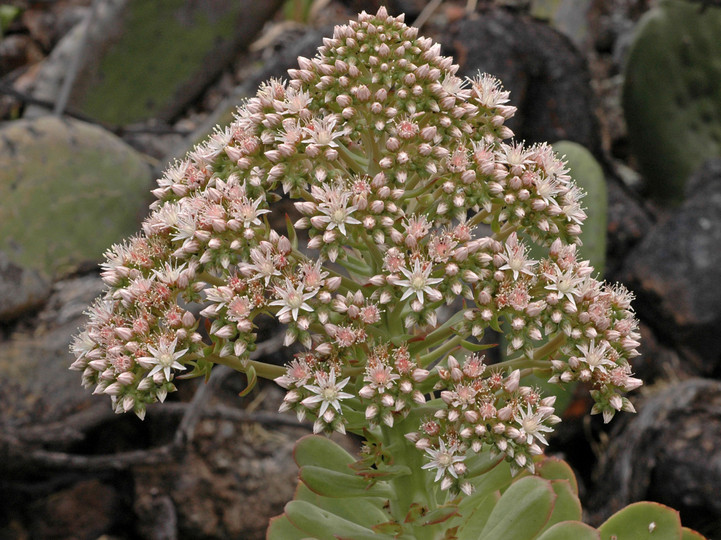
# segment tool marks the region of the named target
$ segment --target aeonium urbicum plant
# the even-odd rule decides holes
[[[273,379],[287,391],[280,409],[312,421],[314,433],[353,432],[366,440],[360,459],[352,457],[329,440],[315,436],[301,440],[295,454],[302,471],[296,498],[268,530],[271,538],[561,538],[565,521],[581,519],[573,475],[559,463],[540,457],[557,417],[553,397],[523,382],[531,372],[559,385],[583,380],[591,390],[595,412],[610,420],[617,411],[634,409],[622,394],[640,385],[629,367],[640,337],[627,290],[597,281],[590,263],[579,259],[577,248],[585,216],[579,190],[549,146],[515,143],[505,123],[515,112],[499,81],[486,74],[462,80],[451,58],[440,55],[440,46],[382,10],[335,29],[313,59],[300,58],[288,81],[271,80],[238,109],[235,120],[166,171],[154,192],[157,198],[139,234],[108,250],[102,274],[109,289],[89,310],[90,320],[72,346],[84,385],[110,397],[114,410],[144,416],[147,406],[174,391],[176,376],[207,376],[215,363],[245,372],[251,385],[259,377]],[[250,357],[255,347],[254,319],[264,313],[285,325],[285,345],[299,342],[303,349],[283,368]],[[280,234],[267,221],[281,193],[293,199],[301,218]],[[488,328],[504,332],[509,352],[502,362],[488,366],[480,340]],[[538,260],[530,256],[529,243],[545,246],[548,255]],[[575,522],[576,539],[597,532]]]

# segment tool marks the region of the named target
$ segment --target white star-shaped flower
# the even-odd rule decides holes
[[[153,365],[151,370],[148,374],[149,378],[161,371],[165,376],[166,380],[170,381],[171,375],[171,369],[184,370],[187,368],[179,363],[178,359],[182,357],[188,350],[187,348],[176,352],[177,341],[177,337],[170,342],[161,339],[157,348],[149,345],[148,349],[152,356],[139,358],[138,361]]]
[[[420,303],[424,303],[424,292],[428,294],[432,299],[439,299],[440,293],[430,286],[444,281],[442,278],[430,278],[432,267],[431,263],[426,263],[416,260],[412,270],[401,268],[400,270],[407,279],[398,281],[397,284],[407,288],[400,300],[404,300],[414,294],[416,294],[417,299]]]
[[[309,407],[315,406],[315,404],[320,403],[320,409],[317,416],[322,417],[330,406],[339,413],[341,412],[340,401],[344,399],[353,398],[352,394],[341,391],[349,383],[350,376],[336,383],[336,375],[334,370],[331,370],[329,374],[322,372],[316,373],[315,377],[316,385],[306,385],[303,387],[315,394],[306,398],[301,402],[304,406]]]
[[[282,306],[275,316],[279,317],[288,312],[292,313],[293,320],[297,320],[300,309],[310,312],[314,309],[305,302],[317,294],[318,288],[309,292],[304,292],[304,285],[301,281],[295,288],[290,280],[286,279],[285,287],[275,287],[276,294],[280,296],[280,299],[269,303],[272,306]]]
[[[520,410],[520,413],[516,416],[516,420],[520,425],[520,430],[525,436],[525,444],[532,445],[534,437],[544,445],[549,445],[543,433],[553,432],[553,430],[550,426],[544,425],[543,422],[547,417],[546,415],[537,411],[533,413],[530,404],[526,411]]]
[[[431,448],[426,449],[426,453],[430,456],[431,460],[430,462],[422,466],[422,469],[428,470],[437,469],[434,481],[438,482],[447,472],[456,479],[458,477],[454,467],[455,463],[463,462],[466,456],[456,454],[457,450],[456,446],[452,445],[447,449],[442,438],[439,442],[439,450]]]

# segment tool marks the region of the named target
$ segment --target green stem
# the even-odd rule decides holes
[[[203,281],[211,285],[216,286],[221,286],[226,284],[226,281],[218,277],[213,275],[208,272],[203,272],[199,274],[198,273],[197,278],[201,281]]]
[[[337,149],[342,161],[347,167],[356,173],[361,175],[365,174],[368,168],[368,159],[352,152],[340,142]]]
[[[423,340],[413,343],[414,347],[410,347],[412,353],[418,352],[423,349],[427,349],[435,346],[449,338],[457,331],[453,326],[463,318],[463,313],[462,311],[455,314],[440,326],[425,336]]]
[[[534,361],[524,356],[518,358],[497,363],[492,365],[493,369],[500,368],[504,369],[508,368],[512,370],[516,369],[531,370],[538,367],[545,367],[548,363],[541,361]]]
[[[493,238],[498,241],[501,242],[507,239],[510,234],[516,231],[516,226],[512,224],[507,222],[501,228],[498,233],[494,234]]]
[[[474,216],[466,223],[470,226],[474,226],[482,223],[496,211],[500,205],[493,205],[491,211],[481,210]]]
[[[374,240],[370,237],[366,231],[362,231],[363,237],[364,242],[370,253],[373,264],[373,272],[377,273],[383,264],[383,256],[380,250]]]
[[[362,276],[368,277],[373,276],[372,269],[361,260],[356,258],[348,255],[343,259],[339,258],[335,261],[349,271]]]
[[[404,334],[405,332],[402,319],[402,313],[406,305],[406,301],[398,301],[393,310],[393,311],[388,314],[388,320],[390,335],[397,335]]]
[[[532,355],[533,361],[539,361],[546,357],[551,355],[555,353],[566,341],[566,336],[563,332],[559,332],[557,335],[552,338],[549,342],[542,346],[535,349]]]
[[[403,196],[402,195],[401,200],[413,200],[425,194],[425,193],[430,185],[430,183],[425,183],[420,186],[414,189],[409,189],[410,186],[406,186]]]
[[[254,368],[257,376],[267,379],[274,379],[285,374],[286,370],[284,367],[251,360],[243,360],[235,356],[220,356],[216,354],[211,354],[204,357],[208,360],[216,364],[224,365],[245,374],[250,366]]]
[[[404,188],[405,192],[402,199],[406,199],[410,197],[410,194],[418,190],[415,189],[419,182],[423,180],[421,176],[416,172],[414,172],[411,177],[407,178]],[[423,186],[418,189],[425,190],[428,184],[424,184]],[[420,193],[422,194],[422,190]]]
[[[458,335],[447,341],[444,345],[443,345],[426,354],[419,357],[419,364],[422,368],[426,366],[436,359],[445,355],[458,347],[465,337]]]

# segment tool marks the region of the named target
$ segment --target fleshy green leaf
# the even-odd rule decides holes
[[[326,497],[338,497],[342,498],[357,497],[380,497],[388,499],[394,496],[393,490],[384,482],[378,482],[373,484],[361,477],[316,466],[305,466],[300,469],[300,478],[313,492]]]
[[[514,482],[505,492],[494,508],[480,536],[484,540],[530,540],[534,538],[547,522],[552,512],[556,496],[549,481],[538,477],[527,477]]]
[[[537,474],[543,478],[550,480],[568,480],[571,488],[574,494],[578,496],[578,486],[576,477],[572,469],[568,463],[559,459],[551,457],[548,457],[536,464]]]
[[[578,495],[578,482],[571,466],[561,459],[550,457],[548,457],[536,464],[536,471],[539,477],[549,480],[568,480],[569,483],[574,494]]]
[[[373,527],[373,531],[374,531],[380,534],[387,534],[392,536],[396,536],[403,533],[403,527],[398,523],[394,521],[386,521],[388,522],[381,523]]]
[[[428,513],[422,518],[423,522],[423,525],[433,525],[444,522],[454,516],[460,515],[459,514],[457,509],[454,505],[453,507],[444,507],[433,510]]]
[[[308,465],[321,467],[350,475],[355,474],[350,467],[355,461],[352,455],[336,443],[326,437],[315,435],[307,435],[298,440],[294,447],[293,456],[298,467],[303,467]]]
[[[466,476],[468,478],[481,477],[478,479],[485,482],[486,474],[493,469],[495,475],[499,477],[507,477],[510,483],[511,478],[510,469],[507,462],[505,462],[503,456],[492,456],[490,452],[487,451],[469,456],[464,460],[468,470]],[[502,489],[500,486],[493,489]]]
[[[581,503],[568,480],[552,480],[551,484],[556,497],[552,513],[545,527],[546,528],[561,522],[572,521],[578,521],[582,519],[582,508]]]
[[[286,212],[285,218],[287,231],[288,233],[288,238],[291,243],[292,249],[298,249],[298,239],[296,231],[291,220]]]
[[[512,481],[509,464],[500,457],[491,458],[490,453],[486,452],[469,458],[469,470],[480,476],[473,481],[475,492],[469,496],[463,498],[459,505],[459,512],[465,521],[460,530],[463,534],[459,538],[475,539],[479,537],[497,501],[500,497],[500,491],[505,490]]]
[[[246,388],[242,390],[239,394],[240,397],[243,397],[249,394],[256,385],[257,383],[257,375],[254,368],[251,364],[247,369],[246,374],[247,380],[247,384]]]
[[[466,505],[465,511],[461,514],[465,519],[459,528],[458,537],[459,540],[478,540],[497,502],[500,498],[500,493],[496,492],[484,493],[483,498],[477,498],[474,506]],[[465,497],[464,502],[470,498],[471,497]]]
[[[367,469],[357,472],[358,475],[368,479],[388,480],[405,476],[410,476],[412,472],[409,467],[402,465],[384,465],[373,469]]]
[[[708,540],[703,535],[689,528],[683,527],[682,530],[682,540]]]
[[[372,530],[352,522],[307,502],[303,501],[292,501],[285,505],[285,513],[292,524],[317,540],[335,540],[342,538],[357,540],[367,540],[389,539],[393,537],[383,534],[377,534]]]
[[[639,502],[628,506],[611,516],[599,529],[602,540],[682,540],[682,528],[679,513],[675,510],[655,502]]]
[[[555,524],[540,535],[536,540],[600,540],[600,534],[596,529],[578,521],[566,521]]]
[[[282,515],[271,518],[266,533],[266,540],[302,540],[307,538],[307,534],[291,523],[286,514],[282,514]]]
[[[321,496],[313,492],[306,486],[302,483],[299,483],[294,499],[307,502],[357,524],[370,528],[382,523],[386,522],[390,519],[390,515],[382,509],[386,500],[376,497],[354,498],[334,498]]]

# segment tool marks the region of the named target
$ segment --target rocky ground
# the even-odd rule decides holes
[[[639,415],[621,415],[608,429],[587,415],[590,405],[582,399],[573,401],[550,448],[570,461],[579,474],[589,520],[596,523],[622,505],[641,499],[656,500],[681,509],[683,522],[712,536],[721,535],[721,462],[721,415],[718,405],[721,381],[721,159],[709,160],[691,177],[684,199],[674,206],[661,206],[647,199],[648,182],[636,169],[620,104],[623,65],[636,22],[655,2],[644,0],[430,2],[419,0],[336,0],[305,2],[266,2],[210,3],[213,9],[200,15],[194,2],[132,3],[122,0],[24,1],[0,4],[0,362],[0,538],[262,538],[266,522],[292,495],[296,474],[290,455],[293,441],[309,429],[275,413],[280,391],[268,384],[242,399],[243,376],[218,370],[207,386],[187,382],[166,406],[149,409],[146,421],[112,415],[106,402],[81,391],[77,374],[69,371],[68,343],[83,319],[82,312],[102,288],[95,266],[106,246],[135,231],[150,199],[146,195],[160,169],[229,117],[234,106],[270,76],[283,76],[298,55],[311,56],[323,37],[360,9],[375,10],[382,3],[423,23],[423,33],[441,42],[467,75],[483,70],[501,77],[519,111],[511,127],[525,142],[571,140],[590,150],[602,167],[608,193],[606,279],[625,283],[636,293],[644,353],[633,367],[647,385],[633,396]],[[268,326],[260,353],[283,363],[287,355]]]

